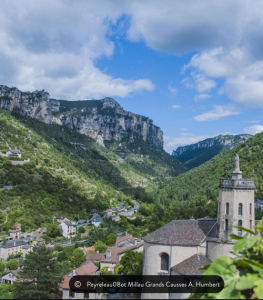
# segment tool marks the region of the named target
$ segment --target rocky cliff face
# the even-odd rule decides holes
[[[109,141],[113,140],[120,141],[124,139],[131,141],[135,139],[142,139],[147,142],[158,147],[163,147],[163,133],[159,127],[155,126],[149,118],[126,111],[112,98],[106,98],[101,100],[69,101],[50,99],[50,95],[46,91],[22,92],[16,88],[10,88],[6,86],[0,85],[0,108],[9,111],[15,111],[19,113],[49,124],[56,123],[66,127],[72,130],[76,130],[80,133],[96,139],[100,141]]]
[[[237,146],[241,143],[245,141],[252,136],[247,134],[242,134],[240,135],[220,135],[216,137],[207,139],[191,145],[180,147],[173,151],[172,156],[177,157],[178,157],[184,153],[189,151],[193,151],[197,149],[210,148],[216,145],[219,145],[224,146],[225,150],[229,150]]]

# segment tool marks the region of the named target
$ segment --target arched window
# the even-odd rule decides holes
[[[250,215],[252,215],[252,204],[250,202]]]
[[[238,226],[242,226],[242,220],[239,220],[238,222]],[[241,232],[242,232],[242,229],[239,228],[238,231]]]
[[[238,210],[238,215],[243,215],[243,204],[241,203],[239,203]]]
[[[228,231],[228,221],[229,220],[225,219],[225,231]]]
[[[169,255],[166,253],[162,253],[161,256],[161,270],[163,270],[168,271],[169,265]]]
[[[229,203],[226,203],[226,213],[228,216],[229,212]]]

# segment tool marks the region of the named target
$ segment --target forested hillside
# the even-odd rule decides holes
[[[249,139],[235,148],[224,152],[216,156],[209,161],[202,165],[176,177],[159,183],[159,187],[151,191],[156,203],[155,209],[151,212],[153,217],[150,221],[150,228],[157,228],[173,219],[188,219],[192,216],[197,219],[205,216],[216,217],[217,211],[217,204],[219,189],[219,178],[231,178],[231,174],[235,167],[235,154],[238,153],[240,157],[240,167],[243,173],[243,179],[253,179],[256,185],[255,198],[262,199],[263,195],[263,132]],[[158,226],[154,227],[157,222]]]
[[[4,153],[9,149],[16,149],[21,151],[23,159],[27,158],[31,160],[21,165],[13,166],[8,157],[0,156],[0,189],[6,186],[13,186],[13,188],[0,190],[0,207],[2,211],[0,223],[3,230],[9,229],[14,222],[19,221],[27,228],[36,228],[46,222],[51,222],[53,214],[58,213],[71,218],[87,218],[89,209],[94,208],[102,210],[118,203],[129,201],[135,193],[143,202],[145,195],[143,189],[147,184],[151,184],[151,178],[162,178],[178,174],[184,170],[178,161],[161,150],[155,148],[142,141],[138,144],[108,145],[116,148],[114,152],[107,148],[100,145],[93,139],[73,131],[69,131],[58,125],[48,125],[30,118],[25,118],[20,115],[13,116],[9,113],[3,111],[0,115],[0,152]],[[149,157],[144,155],[149,152]],[[121,149],[121,153],[117,152]]]

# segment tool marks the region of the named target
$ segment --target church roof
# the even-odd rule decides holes
[[[142,239],[149,243],[170,245],[189,246],[196,246],[203,242],[207,237],[217,237],[216,232],[216,226],[217,221],[213,219],[205,219],[195,220],[194,219],[188,220],[174,220],[155,231],[149,234]]]
[[[172,267],[171,269],[176,271],[181,274],[186,275],[201,275],[206,271],[204,270],[200,270],[200,267],[211,263],[211,260],[204,256],[203,255],[195,254],[182,262]]]

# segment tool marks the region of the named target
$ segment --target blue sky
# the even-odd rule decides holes
[[[223,133],[248,133],[253,134],[263,131],[262,113],[263,109],[263,3],[259,1],[250,2],[241,0],[213,1],[209,2],[201,0],[179,1],[139,1],[135,0],[125,1],[60,1],[40,0],[36,3],[26,0],[19,2],[10,0],[1,2],[2,6],[0,14],[0,84],[15,86],[24,91],[29,90],[44,89],[49,92],[52,98],[73,100],[89,98],[98,99],[109,96],[114,98],[127,110],[150,117],[163,130],[165,138],[165,149],[170,152],[179,146],[193,143]]]

